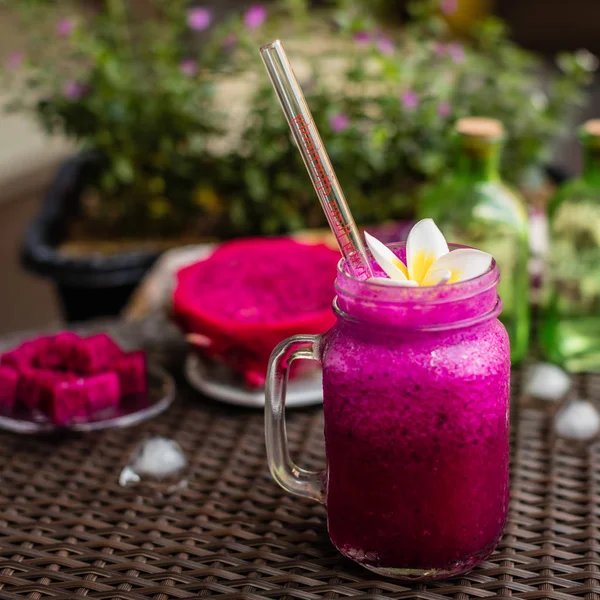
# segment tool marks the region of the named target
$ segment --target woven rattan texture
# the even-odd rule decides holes
[[[410,584],[378,578],[342,559],[327,539],[324,507],[284,493],[270,480],[264,459],[262,415],[257,412],[227,407],[204,400],[181,383],[178,401],[166,414],[141,427],[79,436],[41,439],[0,434],[0,598],[89,598],[156,600],[210,596],[229,599],[290,598],[313,600],[324,598],[420,598],[424,600],[485,598],[510,596],[527,599],[596,598],[600,576],[598,517],[600,448],[576,448],[551,439],[542,413],[521,409],[513,433],[512,505],[509,526],[496,554],[469,575],[429,584]],[[158,434],[173,437],[182,445],[191,462],[186,485],[174,489],[145,485],[121,488],[116,480],[130,452],[144,436]],[[300,464],[315,468],[323,464],[322,416],[319,409],[291,411],[288,428],[291,445]],[[581,380],[582,391],[597,397],[600,381]]]

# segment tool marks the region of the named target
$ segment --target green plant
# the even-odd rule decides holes
[[[258,233],[281,233],[325,222],[259,57],[258,46],[277,37],[285,40],[315,119],[358,222],[371,222],[411,215],[416,190],[425,181],[439,177],[452,166],[451,126],[458,117],[481,114],[503,120],[509,134],[504,171],[508,180],[519,181],[525,168],[544,163],[551,141],[566,128],[568,111],[582,103],[594,67],[591,55],[582,52],[559,56],[559,72],[542,83],[539,60],[510,41],[503,23],[494,17],[478,23],[468,40],[453,41],[439,6],[447,10],[448,2],[417,0],[411,4],[411,22],[400,30],[386,31],[370,13],[358,11],[356,2],[342,1],[335,10],[309,12],[304,0],[282,0],[271,7],[268,19],[261,5],[208,29],[211,14],[202,8],[188,9],[185,0],[147,0],[153,10],[139,20],[123,0],[107,0],[105,10],[82,18],[55,47],[41,38],[27,52],[29,68],[12,75],[35,94],[23,97],[22,88],[13,87],[19,100],[11,109],[32,109],[49,131],[60,130],[77,139],[97,155],[97,176],[89,183],[96,192],[86,204],[88,221],[104,233],[106,229],[129,234],[196,232],[225,236]],[[17,0],[24,14],[35,15],[37,32],[41,18],[57,21],[56,5],[38,0]],[[218,93],[233,82],[247,81],[248,106],[234,93],[228,98]],[[210,34],[196,52],[192,28]],[[236,121],[231,116],[246,107],[249,112]]]
[[[211,13],[185,9],[188,3],[182,0],[153,0],[146,15],[134,14],[126,0],[107,0],[105,8],[90,14],[70,12],[64,6],[37,0],[21,0],[15,3],[20,20],[31,27],[26,51],[17,50],[8,57],[6,73],[14,92],[8,110],[32,110],[49,133],[60,131],[80,143],[82,148],[92,153],[95,163],[90,186],[96,192],[88,196],[86,206],[89,219],[104,234],[111,229],[119,234],[168,233],[181,231],[195,218],[203,217],[204,174],[210,171],[210,155],[206,147],[208,136],[219,133],[222,118],[213,102],[213,71],[218,65],[218,57],[214,57],[210,68],[191,54],[188,32],[208,27]]]
[[[453,166],[454,143],[450,134],[456,118],[477,115],[501,118],[509,134],[503,170],[507,179],[518,184],[528,168],[541,165],[549,156],[551,141],[567,129],[569,111],[585,102],[587,87],[595,67],[595,57],[584,51],[558,57],[559,72],[542,82],[541,60],[511,42],[504,24],[495,17],[478,22],[470,37],[460,42],[452,40],[437,0],[416,0],[410,6],[412,21],[400,31],[384,32],[371,16],[355,12],[352,1],[334,15],[332,26],[316,35],[313,20],[304,35],[300,34],[291,61],[298,60],[304,47],[311,75],[303,77],[307,100],[357,220],[364,223],[413,215],[415,190],[428,180],[437,179]],[[268,81],[263,77],[253,102],[248,123],[237,155],[242,189],[230,191],[237,226],[271,232],[324,222],[311,190]],[[332,41],[322,45],[310,56],[313,38]],[[252,63],[255,44],[248,45],[248,63]],[[328,66],[337,60],[338,72],[333,74]]]

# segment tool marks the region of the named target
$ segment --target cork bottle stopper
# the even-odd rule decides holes
[[[582,127],[583,132],[591,136],[600,136],[600,119],[592,119],[587,121],[586,121]]]
[[[494,139],[501,138],[504,134],[504,128],[501,121],[492,118],[482,117],[466,117],[458,120],[455,125],[455,129],[458,133],[469,136],[484,139]]]

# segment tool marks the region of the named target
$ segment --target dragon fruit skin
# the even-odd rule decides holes
[[[50,369],[67,369],[78,349],[78,344],[81,338],[73,332],[62,332],[56,335],[48,337],[43,348],[37,350],[35,357],[35,362],[38,367]]]
[[[55,425],[64,426],[76,420],[86,420],[107,409],[116,408],[119,403],[121,394],[117,375],[112,371],[86,377],[82,377],[69,381],[56,382],[52,385],[45,386],[40,404],[40,408]]]
[[[0,368],[0,410],[7,412],[11,410],[14,406],[16,401],[16,397],[19,380],[19,374],[13,367],[1,365]]]
[[[113,361],[123,354],[122,350],[119,347],[107,334],[101,333],[86,338],[80,339],[78,343],[74,354],[69,365],[69,370],[84,374],[93,374],[109,370],[112,366]]]
[[[147,394],[147,379],[146,374],[147,370],[146,363],[146,355],[144,351],[133,351],[135,352],[124,353],[114,361],[112,367],[115,371],[118,377],[120,385],[122,396],[139,395]]]

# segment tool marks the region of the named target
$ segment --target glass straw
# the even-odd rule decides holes
[[[359,279],[366,279],[372,276],[370,264],[360,235],[304,97],[301,89],[297,81],[280,40],[277,40],[260,48],[262,58],[312,182],[333,233],[352,274]]]

